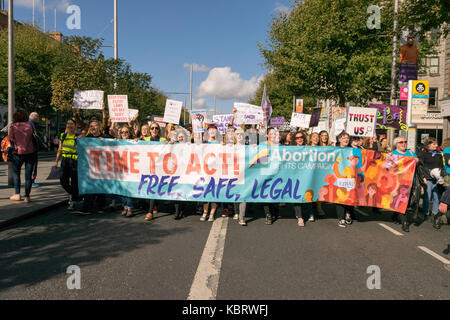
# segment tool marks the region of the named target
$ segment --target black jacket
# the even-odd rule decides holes
[[[450,188],[448,188],[443,194],[440,201],[442,203],[446,203],[444,204],[450,205]]]
[[[433,153],[430,151],[425,150],[420,152],[418,156],[420,161],[423,165],[426,170],[425,169],[426,175],[426,179],[428,180],[432,180],[430,173],[431,170],[436,168],[443,169],[443,164],[442,153],[436,153],[433,157]]]

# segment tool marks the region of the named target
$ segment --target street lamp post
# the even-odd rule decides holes
[[[14,83],[15,85],[14,70],[14,28],[13,5],[13,0],[9,0],[8,5],[8,125],[10,126],[12,123],[12,117],[15,110],[15,90]],[[13,187],[13,170],[12,163],[8,161],[8,185]]]
[[[392,56],[391,77],[391,81],[390,104],[394,105],[395,90],[396,88],[395,83],[396,79],[397,59],[397,51],[398,35],[397,37],[398,29],[398,0],[394,0],[394,22],[393,29],[394,33],[393,37]],[[391,130],[388,130],[389,135],[389,141],[390,145],[392,145],[394,138],[394,132],[391,128]]]
[[[117,61],[118,57],[118,7],[117,0],[114,0],[114,60]],[[117,65],[114,67],[116,68],[114,76],[114,90],[118,89],[117,88]]]

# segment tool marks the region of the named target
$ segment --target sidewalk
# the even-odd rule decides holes
[[[61,186],[59,180],[45,180],[49,174],[52,166],[56,157],[55,153],[43,153],[39,154],[38,171],[36,182],[40,186],[35,188],[33,186],[30,194],[31,202],[27,205],[23,201],[12,201],[8,199],[14,192],[14,188],[8,186],[8,164],[0,161],[0,229],[32,216],[44,213],[67,202],[68,198],[67,194]],[[24,165],[21,171],[21,191],[22,199],[24,196]]]

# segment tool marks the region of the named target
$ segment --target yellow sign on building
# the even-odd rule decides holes
[[[413,84],[412,98],[421,98],[428,99],[429,97],[429,81],[419,80],[415,80],[414,79]]]

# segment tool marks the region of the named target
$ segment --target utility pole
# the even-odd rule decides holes
[[[396,79],[397,59],[398,33],[398,0],[394,0],[394,22],[393,29],[394,33],[393,37],[392,56],[391,79],[391,83],[390,104],[394,106],[395,100],[396,88],[395,83]],[[393,129],[389,130],[388,129],[389,143],[392,146],[394,138]]]
[[[118,6],[117,1],[119,0],[114,0],[114,59],[117,63],[118,55]],[[114,75],[114,90],[118,89],[117,88],[117,64],[116,67],[116,71]]]
[[[15,93],[14,62],[14,28],[13,5],[13,0],[9,0],[8,5],[8,125],[11,126],[13,118],[13,114],[15,111]],[[12,162],[8,162],[8,185],[13,187],[13,171]]]
[[[191,64],[190,73],[190,112],[191,110],[190,114],[192,115],[192,87],[193,71],[193,64]]]
[[[46,12],[45,5],[45,0],[43,0],[43,30],[45,34],[46,30],[46,14],[45,10]]]

